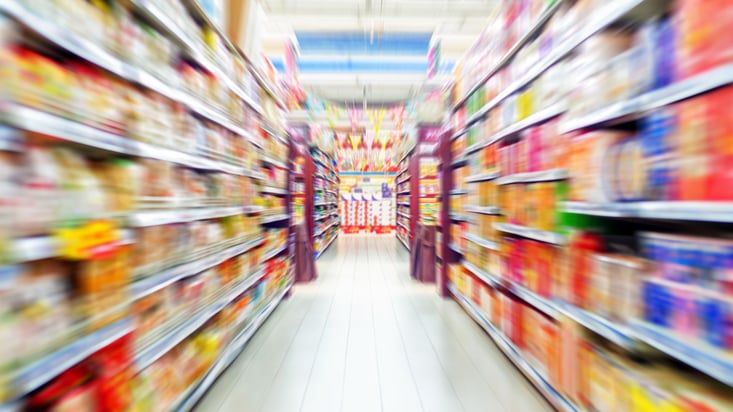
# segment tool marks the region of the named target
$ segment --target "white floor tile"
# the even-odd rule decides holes
[[[409,255],[392,235],[342,235],[318,261],[319,279],[313,283],[296,286],[291,298],[282,303],[233,364],[216,383],[195,410],[203,412],[376,412],[540,411],[551,410],[547,403],[501,353],[486,334],[453,301],[439,298],[433,285],[420,284],[409,279]]]

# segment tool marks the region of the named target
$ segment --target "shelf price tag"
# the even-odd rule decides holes
[[[114,222],[105,220],[95,220],[78,226],[57,229],[54,235],[58,243],[60,249],[59,256],[73,260],[82,260],[100,256],[109,253],[117,247],[121,239],[121,232],[118,227]]]

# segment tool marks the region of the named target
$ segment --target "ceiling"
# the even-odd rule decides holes
[[[308,92],[334,102],[380,104],[404,101],[447,83],[453,65],[467,49],[486,25],[498,0],[259,0],[266,17],[260,35],[262,51],[280,68],[287,44],[292,43],[298,52],[299,81]],[[437,75],[430,80],[427,75],[429,65],[428,52],[436,42],[439,46],[440,62]]]

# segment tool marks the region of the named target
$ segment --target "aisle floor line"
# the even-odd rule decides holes
[[[367,249],[370,260],[376,263],[371,272],[378,275],[370,278],[381,290],[372,290],[372,298],[375,303],[374,310],[375,339],[378,356],[381,361],[377,364],[380,369],[383,411],[422,411],[426,409],[419,392],[415,377],[409,361],[406,346],[397,321],[392,304],[392,295],[388,289],[385,268],[379,256],[373,256],[371,244]]]
[[[329,298],[325,299],[318,299],[319,292],[314,296],[305,290],[301,292],[302,297],[311,302],[303,321],[293,339],[281,362],[263,403],[259,410],[278,412],[279,411],[287,412],[296,411],[300,408],[307,385],[315,360],[315,355],[322,341],[322,336],[336,296],[333,290],[338,285],[337,278],[327,279],[321,287]],[[336,259],[332,258],[323,265],[325,270],[330,270],[339,265],[339,254]],[[288,396],[283,398],[281,388],[288,388]]]
[[[399,296],[401,292],[406,298],[392,300],[395,315],[401,324],[400,330],[408,348],[408,352],[412,356],[411,368],[418,381],[417,385],[420,390],[427,411],[465,411],[464,405],[454,384],[445,367],[445,361],[441,359],[441,353],[435,350],[420,318],[420,314],[414,309],[411,297],[415,294],[426,294],[432,292],[429,286],[416,283],[409,278],[409,255],[404,251],[392,248],[397,253],[403,253],[406,258],[396,262],[393,255],[381,253],[383,244],[377,241],[376,250],[382,258],[386,255],[394,270],[384,270],[383,274],[391,272],[399,275],[390,278],[392,296]],[[406,282],[411,283],[412,293],[404,286]],[[399,246],[396,239],[388,244]]]
[[[254,337],[243,353],[222,376],[198,406],[197,410],[206,411],[224,411],[229,410],[238,411],[253,410],[253,404],[252,400],[237,405],[238,396],[233,389],[241,391],[246,382],[243,383],[245,373],[249,370],[257,370],[257,365],[252,365],[259,359],[268,359],[268,356],[261,356],[268,343],[275,339],[282,340],[286,332],[294,330],[285,323],[292,314],[298,312],[298,305],[292,305],[291,298],[282,302],[262,328]],[[272,364],[267,364],[268,369],[272,370]],[[252,391],[252,388],[247,388],[247,392]],[[220,386],[226,389],[221,391]]]
[[[342,389],[348,343],[348,325],[350,320],[351,304],[351,293],[353,293],[353,284],[348,276],[333,276],[331,271],[325,269],[319,264],[321,280],[310,286],[322,294],[322,289],[317,285],[321,282],[333,282],[338,281],[338,285],[333,292],[333,306],[331,312],[326,320],[319,347],[315,350],[313,365],[307,382],[300,409],[302,411],[339,411],[342,400]],[[328,253],[337,253],[332,250],[338,250],[338,255],[342,260],[337,273],[345,273],[348,265],[348,261],[353,240],[340,238]],[[339,387],[338,391],[333,389]],[[341,291],[351,291],[345,293]]]
[[[348,326],[348,343],[342,393],[341,411],[368,412],[382,410],[378,370],[376,363],[376,350],[374,344],[374,334],[371,295],[369,265],[365,237],[359,236],[354,238],[357,244],[353,270],[349,271],[354,279],[353,285],[350,322]]]
[[[205,412],[294,412],[425,411],[448,412],[552,410],[549,406],[494,345],[489,337],[453,301],[438,298],[434,285],[421,284],[409,278],[409,255],[392,235],[349,235],[339,237],[318,262],[319,280],[308,284],[297,285],[291,298],[283,302],[241,355],[218,381],[196,409]]]
[[[442,324],[447,325],[451,332],[443,335],[456,337],[460,336],[465,338],[456,340],[470,360],[470,365],[480,374],[483,381],[496,395],[501,403],[507,411],[524,410],[553,410],[549,404],[503,354],[493,343],[486,333],[467,316],[460,306],[451,300],[444,301],[437,299],[429,299],[429,302],[443,320]],[[395,247],[391,256],[401,253],[402,249]],[[428,313],[433,312],[428,308],[423,308],[419,313]],[[518,393],[525,393],[527,396],[514,396]]]

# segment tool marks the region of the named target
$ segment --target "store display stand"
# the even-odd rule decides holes
[[[436,286],[439,295],[444,298],[450,296],[448,276],[448,270],[450,265],[460,262],[460,256],[452,249],[448,247],[453,242],[451,230],[451,198],[450,194],[453,189],[453,183],[451,141],[450,137],[454,134],[450,127],[444,127],[441,131],[440,141],[437,151],[437,156],[439,160],[439,181],[440,205],[437,226],[435,248],[436,246]]]
[[[423,170],[433,170],[429,167],[425,169],[423,163],[428,164],[429,160],[438,160],[435,155],[439,155],[440,137],[438,126],[431,124],[421,124],[417,126],[418,134],[416,145],[406,152],[398,164],[400,169],[395,180],[397,197],[396,219],[403,230],[398,230],[396,234],[401,243],[413,253],[418,237],[417,233],[419,225],[431,226],[439,224],[439,211],[434,209],[440,209],[439,200],[439,186],[431,186],[427,182],[438,180],[437,165],[435,175],[422,175]],[[426,273],[434,273],[436,265],[435,259],[436,255],[434,250],[421,256],[426,257],[431,257],[430,270],[426,269]],[[425,276],[426,281],[435,281],[435,274]],[[428,205],[424,208],[422,203],[434,203],[432,208]],[[431,247],[435,247],[434,235],[430,243]],[[409,208],[409,218],[405,215],[404,211]]]
[[[305,175],[306,199],[310,200],[306,205],[306,220],[308,229],[313,239],[314,256],[317,260],[334,242],[339,233],[338,205],[339,199],[339,177],[336,168],[336,162],[327,154],[316,147],[310,147],[310,154],[305,164]]]
[[[50,274],[65,285],[55,290],[33,288],[38,298],[55,298],[49,322],[36,312],[33,326],[17,325],[40,335],[23,337],[34,344],[47,341],[38,351],[31,350],[6,365],[0,384],[0,410],[23,410],[50,393],[57,398],[83,398],[87,409],[106,410],[106,403],[124,400],[130,404],[114,404],[122,409],[138,409],[144,403],[131,388],[155,394],[158,409],[190,411],[239,353],[292,287],[292,237],[279,236],[291,226],[288,200],[269,208],[264,202],[289,197],[289,166],[284,158],[288,140],[279,129],[281,103],[277,89],[216,26],[196,1],[138,0],[89,4],[82,14],[64,2],[45,4],[10,0],[0,3],[3,34],[20,34],[1,38],[3,51],[22,49],[39,64],[34,67],[38,82],[21,82],[33,100],[8,92],[0,112],[5,131],[19,138],[18,147],[2,146],[20,156],[27,155],[31,137],[35,151],[64,151],[64,163],[49,155],[43,167],[60,166],[51,173],[68,180],[50,183],[63,198],[43,200],[55,208],[47,225],[36,233],[12,233],[7,258],[20,267],[31,267],[47,260],[69,269]],[[180,360],[181,351],[193,367],[176,371],[182,375],[175,385],[148,378]],[[87,202],[87,187],[94,187],[94,198],[104,210],[74,215],[73,230],[62,214]],[[107,388],[123,364],[130,367],[118,388]],[[84,387],[70,385],[67,375],[83,369]],[[4,61],[14,76],[27,70],[17,61]],[[124,27],[118,34],[103,29],[88,37],[88,27]],[[82,408],[74,401],[54,403],[53,409]],[[46,81],[62,72],[64,80],[54,79],[54,96],[50,96]],[[136,53],[115,49],[122,38]],[[51,232],[68,224],[64,237]],[[84,245],[84,250],[71,249],[73,239]],[[203,30],[218,49],[214,51],[202,35]],[[203,338],[216,343],[201,351]],[[196,87],[205,82],[216,93]],[[58,110],[68,103],[62,99],[73,99],[74,105]],[[56,331],[64,316],[63,335]],[[98,266],[97,259],[115,259]]]
[[[412,218],[420,209],[412,206],[418,204],[414,201],[413,194],[413,169],[411,165],[412,154],[415,148],[414,146],[407,150],[398,163],[398,171],[395,177],[395,183],[396,203],[395,207],[396,219],[396,229],[395,233],[397,238],[404,247],[409,251],[411,247],[412,235],[414,227]]]

